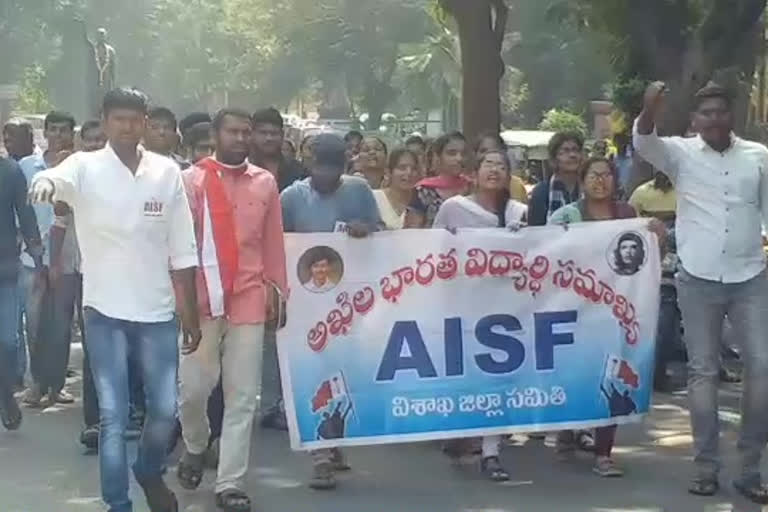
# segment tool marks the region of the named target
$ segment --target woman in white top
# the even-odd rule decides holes
[[[434,222],[434,227],[451,229],[460,228],[490,228],[499,227],[516,228],[525,224],[527,219],[527,205],[509,198],[509,184],[511,172],[510,160],[506,152],[494,150],[486,153],[478,161],[474,177],[474,190],[469,196],[455,196],[447,200],[441,205]]]
[[[455,196],[445,201],[441,206],[435,218],[433,227],[451,230],[458,228],[518,228],[526,223],[527,206],[510,198],[509,191],[511,168],[509,158],[504,151],[492,150],[479,157],[473,178],[473,192],[467,196]],[[492,481],[502,482],[510,479],[509,474],[501,464],[499,459],[501,436],[496,435],[482,437],[482,456],[481,471]]]
[[[411,200],[415,185],[421,177],[421,173],[417,155],[412,151],[405,148],[398,148],[391,153],[387,173],[385,177],[386,188],[373,191],[379,209],[380,215],[387,229],[391,230],[402,229],[407,207]]]

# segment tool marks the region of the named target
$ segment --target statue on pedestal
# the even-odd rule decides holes
[[[87,84],[87,88],[90,99],[89,103],[92,117],[100,116],[102,103],[105,94],[116,87],[116,51],[108,42],[108,34],[106,28],[99,28],[96,33],[95,43],[88,39],[85,23],[81,21],[83,38],[90,55],[88,59],[90,63]]]

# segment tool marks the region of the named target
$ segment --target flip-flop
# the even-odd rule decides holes
[[[229,489],[216,494],[216,505],[224,512],[251,512],[251,499],[244,493],[236,489]]]
[[[180,486],[187,490],[196,490],[199,486],[202,480],[204,472],[204,460],[201,456],[199,463],[195,462],[190,462],[185,454],[179,462],[177,468],[177,476]]]

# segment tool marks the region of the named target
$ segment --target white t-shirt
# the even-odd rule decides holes
[[[139,148],[141,159],[135,175],[123,164],[108,144],[104,149],[94,152],[73,154],[57,167],[38,173],[34,181],[47,178],[55,185],[55,199],[70,204],[77,220],[76,232],[81,251],[84,286],[83,304],[111,318],[139,322],[162,322],[172,319],[175,307],[175,299],[169,270],[197,267],[198,257],[192,217],[178,166],[170,159]]]
[[[499,228],[499,219],[498,215],[487,210],[469,197],[461,196],[455,196],[446,200],[441,206],[438,212],[433,225],[434,228]],[[527,214],[527,205],[514,200],[508,200],[505,213],[506,227],[521,222]]]

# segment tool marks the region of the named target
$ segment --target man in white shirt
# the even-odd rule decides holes
[[[170,159],[144,150],[139,144],[146,126],[147,100],[142,93],[128,88],[110,91],[104,98],[103,123],[109,142],[103,150],[71,155],[58,166],[38,174],[32,183],[30,195],[34,201],[61,201],[69,205],[77,219],[76,230],[82,256],[84,315],[90,362],[99,399],[100,429],[100,467],[102,495],[111,512],[131,512],[125,435],[129,410],[128,353],[132,353],[140,366],[146,398],[146,421],[133,470],[153,512],[175,512],[178,507],[175,497],[163,482],[166,448],[175,424],[177,357],[177,326],[173,310],[179,311],[183,333],[183,354],[195,351],[201,338],[196,305],[195,274],[198,259],[192,219],[178,166]],[[179,291],[179,304],[175,306],[174,289]]]
[[[760,460],[768,435],[768,288],[765,256],[762,249],[761,224],[768,216],[768,148],[734,136],[731,97],[725,89],[711,83],[696,94],[693,127],[699,135],[693,138],[657,137],[655,125],[664,103],[665,84],[656,81],[647,88],[644,109],[635,123],[634,146],[641,157],[668,175],[675,187],[677,195],[677,240],[680,263],[678,290],[689,360],[689,394],[696,472],[689,491],[698,495],[713,495],[718,491],[720,462],[718,449],[719,431],[717,390],[722,323],[727,315],[741,340],[745,367],[741,430],[738,446],[742,461],[741,476],[733,483],[738,491],[755,503],[768,503],[768,489],[761,483]]]

